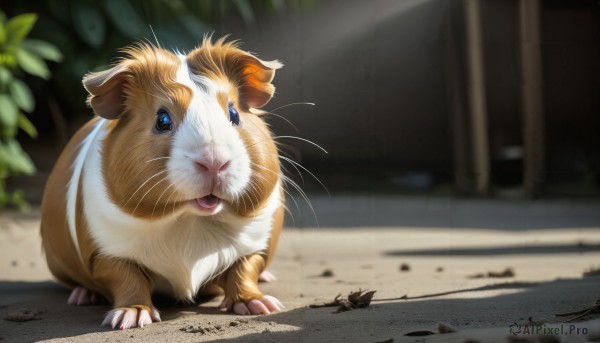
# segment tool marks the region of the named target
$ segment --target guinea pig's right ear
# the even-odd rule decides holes
[[[125,81],[128,71],[127,65],[123,62],[105,71],[89,73],[83,77],[83,84],[85,88],[89,93],[87,101],[97,115],[107,119],[115,119],[121,115],[125,109],[125,96],[124,91]]]

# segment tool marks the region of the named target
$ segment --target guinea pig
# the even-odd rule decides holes
[[[260,291],[257,282],[274,254],[283,221],[284,200],[277,147],[272,135],[261,117],[266,112],[259,110],[272,98],[275,89],[272,83],[275,71],[283,65],[277,61],[264,61],[240,49],[237,43],[205,38],[200,46],[186,55],[171,52],[156,46],[141,43],[124,50],[126,56],[107,70],[84,75],[83,84],[89,94],[87,102],[96,115],[75,134],[60,156],[48,180],[42,202],[41,235],[49,269],[60,283],[72,289],[67,303],[77,305],[93,304],[103,297],[114,305],[101,324],[121,329],[140,327],[160,320],[160,315],[150,297],[156,292],[186,302],[219,290],[225,296],[221,306],[237,314],[267,314],[284,308],[279,300]]]

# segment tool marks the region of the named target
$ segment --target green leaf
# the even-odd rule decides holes
[[[90,4],[79,1],[74,1],[72,4],[72,17],[74,28],[84,42],[93,47],[96,48],[100,47],[104,41],[105,31],[105,24],[101,12]]]
[[[18,125],[20,129],[27,133],[30,137],[35,138],[36,138],[38,134],[37,130],[33,124],[31,122],[24,114],[20,113],[18,119]]]
[[[0,44],[4,44],[4,43],[6,40],[6,30],[4,25],[1,21],[0,23]]]
[[[30,207],[25,198],[25,193],[21,190],[15,190],[11,196],[10,197],[9,203],[13,205],[22,211],[29,211]]]
[[[0,66],[5,66],[9,68],[9,69],[17,67],[16,66],[16,60],[15,56],[11,53],[7,52],[1,52],[0,50]]]
[[[28,51],[19,47],[18,49],[15,49],[15,56],[17,60],[17,64],[24,70],[28,73],[37,76],[47,80],[50,76],[50,72],[46,64],[42,59]]]
[[[0,94],[0,123],[4,126],[8,128],[13,128],[17,125],[18,117],[18,108],[11,98],[6,94]]]
[[[54,45],[45,41],[34,39],[26,39],[22,42],[21,46],[30,52],[44,59],[49,60],[56,62],[62,62],[63,56],[59,49]]]
[[[6,85],[12,80],[13,76],[11,70],[1,65],[0,66],[0,87],[4,87]]]
[[[24,152],[19,144],[16,140],[10,140],[9,142],[0,142],[0,163],[5,164],[8,170],[13,173],[30,175],[35,172],[35,167],[29,156]]]
[[[106,0],[104,3],[104,7],[110,19],[120,32],[131,38],[138,38],[143,35],[144,31],[148,29],[144,22],[141,18],[136,9],[128,0]]]
[[[35,106],[35,101],[31,91],[29,87],[22,81],[18,79],[13,79],[9,86],[9,91],[13,101],[14,101],[19,108],[26,112],[31,113]]]
[[[33,13],[26,13],[24,14],[18,15],[9,19],[6,25],[6,41],[9,43],[15,44],[19,43],[28,35],[31,30],[37,19],[37,15]]]

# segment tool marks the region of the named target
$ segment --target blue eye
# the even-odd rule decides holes
[[[155,127],[158,132],[162,132],[171,130],[172,128],[172,122],[171,118],[169,114],[166,110],[162,109],[157,112],[157,118]]]
[[[229,114],[230,122],[235,125],[238,126],[240,125],[240,121],[239,114],[233,105],[234,104],[229,104],[228,108],[229,110]]]

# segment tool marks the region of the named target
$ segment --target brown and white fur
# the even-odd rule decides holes
[[[225,297],[223,306],[238,314],[265,314],[283,309],[277,298],[263,294],[256,284],[274,252],[283,220],[283,195],[278,154],[274,141],[258,110],[270,100],[275,90],[271,82],[281,64],[277,61],[265,62],[221,39],[214,43],[205,38],[202,45],[186,55],[177,54],[149,45],[141,44],[125,50],[126,56],[110,69],[86,75],[82,82],[89,93],[88,102],[97,115],[74,135],[57,162],[47,184],[42,205],[41,235],[49,268],[61,283],[73,289],[68,303],[78,305],[94,303],[100,295],[112,302],[114,309],[107,314],[103,324],[118,328],[141,327],[161,319],[151,300],[152,293],[162,293],[182,301],[191,301],[198,296],[222,289]],[[157,132],[157,114],[166,110],[172,121],[172,128],[163,132]],[[237,110],[241,122],[239,127],[230,121],[229,105]]]

